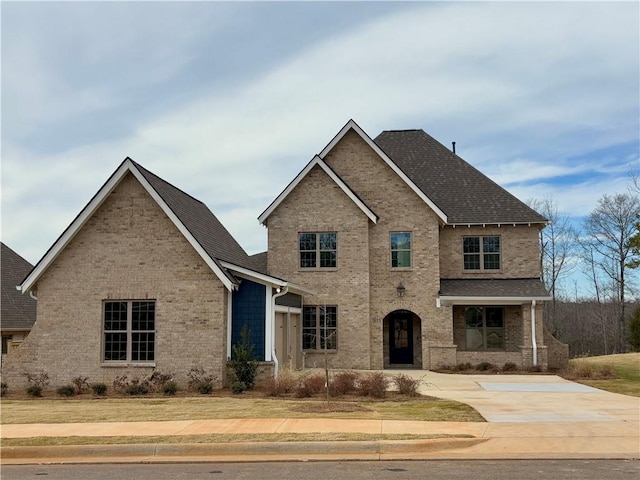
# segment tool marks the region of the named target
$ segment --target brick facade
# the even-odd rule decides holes
[[[131,377],[141,377],[151,372],[153,367],[125,366],[110,366],[102,362],[102,310],[104,300],[135,300],[154,299],[156,303],[156,367],[158,371],[174,374],[177,381],[184,384],[191,366],[200,366],[215,377],[218,385],[222,384],[226,359],[227,317],[227,293],[225,288],[164,213],[131,174],[127,175],[44,273],[37,283],[37,320],[31,333],[21,347],[6,358],[3,367],[3,379],[14,389],[26,383],[22,373],[48,373],[52,386],[67,384],[76,376],[87,376],[90,382],[103,382],[110,384],[115,376],[127,374]]]

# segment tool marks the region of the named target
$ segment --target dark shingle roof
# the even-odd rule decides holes
[[[253,270],[257,270],[254,262],[234,238],[203,202],[196,199],[157,176],[140,165],[132,161],[146,179],[207,253],[212,258],[218,261],[224,261]],[[231,274],[221,267],[229,276]]]
[[[540,298],[549,296],[541,280],[537,278],[528,278],[524,279],[441,279],[440,284],[440,296],[469,297],[509,297]]]
[[[36,301],[31,298],[28,294],[21,294],[16,288],[34,267],[19,255],[3,243],[1,243],[0,255],[1,287],[1,316],[0,321],[2,330],[30,330],[36,319]]]
[[[374,141],[426,196],[430,198],[446,215],[449,224],[520,223],[546,223],[546,219],[491,180],[422,130],[405,130],[403,131],[383,131]]]
[[[267,268],[268,252],[263,252],[252,255],[251,258],[255,266],[256,270],[260,273],[267,274]]]

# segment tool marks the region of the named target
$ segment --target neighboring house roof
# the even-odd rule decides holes
[[[316,155],[281,193],[257,219],[263,224],[268,217],[311,171],[316,165],[323,170],[356,205],[373,223],[377,223],[378,217],[338,175],[324,162],[320,156]]]
[[[261,273],[267,273],[268,268],[268,252],[264,252],[258,253],[251,256],[251,260],[252,259],[257,271]]]
[[[28,295],[22,295],[16,288],[27,274],[32,270],[33,266],[10,248],[3,243],[0,243],[0,256],[1,296],[0,329],[3,331],[23,331],[31,329],[36,319],[36,301]]]
[[[22,292],[30,290],[48,267],[127,174],[131,173],[140,183],[194,248],[225,286],[230,290],[238,283],[231,271],[222,266],[221,262],[228,262],[250,271],[255,271],[256,267],[251,259],[205,204],[185,193],[144,168],[127,157],[123,162],[47,252],[21,284]]]
[[[550,300],[550,297],[543,284],[539,278],[524,278],[520,279],[440,279],[440,297],[443,301],[452,300],[463,300],[467,299],[471,301],[483,300],[487,301],[492,300],[506,301],[537,300]]]
[[[447,224],[475,224],[546,223],[547,219],[533,210],[422,130],[383,131],[374,141],[412,181],[416,185],[447,215]]]

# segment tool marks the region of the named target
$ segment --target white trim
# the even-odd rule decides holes
[[[287,313],[298,314],[302,314],[302,308],[297,307],[293,307],[282,305],[277,305],[276,303],[275,308],[275,312],[278,313]]]
[[[226,261],[220,261],[220,263],[224,268],[233,272],[238,276],[242,278],[246,278],[257,283],[266,284],[278,287],[288,287],[290,292],[297,292],[311,295],[315,295],[318,293],[309,289],[275,277],[251,270],[245,267],[242,267]]]
[[[271,290],[268,285],[264,285],[265,291],[265,334],[264,343],[265,361],[268,362],[272,361],[273,357],[275,334],[275,314],[272,306],[275,301]]]
[[[532,360],[534,367],[538,365],[538,358],[536,334],[536,324],[535,326],[536,318],[536,301],[535,299],[531,301],[531,311],[530,318],[531,324],[532,346],[532,351],[533,355]]]
[[[227,360],[231,360],[232,350],[232,339],[233,317],[233,307],[232,309],[233,302],[233,291],[229,290],[227,292],[227,303],[228,301],[227,310],[227,344],[226,348],[227,354]]]
[[[349,130],[353,129],[367,144],[421,199],[430,207],[443,223],[447,224],[447,217],[445,213],[437,207],[435,203],[412,181],[407,176],[377,144],[359,127],[355,121],[351,119],[322,151],[319,155],[323,159],[346,134]]]
[[[358,207],[374,224],[377,223],[378,217],[349,187],[317,154],[303,169],[285,189],[258,218],[262,225],[270,215],[298,185],[315,166],[319,166],[341,189]]]
[[[225,274],[213,258],[211,258],[193,236],[139,171],[131,159],[127,157],[114,173],[57,240],[19,287],[22,293],[30,290],[40,277],[92,216],[130,171],[147,192],[174,224],[227,289],[232,291],[234,284]]]

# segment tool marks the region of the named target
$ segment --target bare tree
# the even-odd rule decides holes
[[[595,208],[586,219],[584,224],[585,238],[585,248],[591,252],[590,257],[593,263],[592,267],[603,273],[610,280],[614,298],[618,306],[618,351],[622,352],[625,348],[626,333],[625,324],[625,295],[628,289],[626,274],[634,258],[631,242],[632,238],[636,232],[636,224],[640,210],[640,200],[637,196],[630,194],[617,194],[612,196],[604,194],[599,200]]]
[[[548,222],[546,227],[540,231],[540,258],[542,279],[546,287],[550,292],[552,297],[551,308],[547,310],[545,317],[552,334],[558,335],[560,327],[557,314],[557,296],[561,278],[568,274],[575,267],[575,263],[571,261],[577,251],[577,233],[571,224],[568,216],[559,213],[557,202],[553,197],[547,197],[543,199],[533,199],[528,202],[531,207],[547,218]]]

